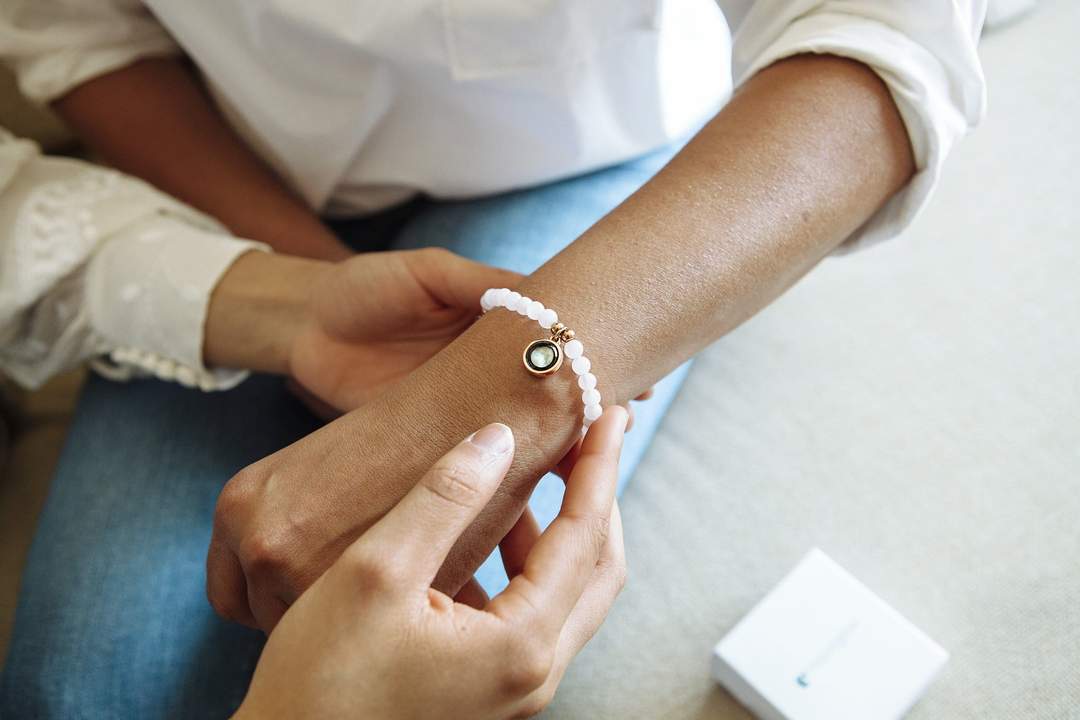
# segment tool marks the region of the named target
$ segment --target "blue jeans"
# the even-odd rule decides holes
[[[149,379],[118,385],[94,376],[85,388],[38,527],[23,579],[12,643],[0,687],[0,718],[89,718],[226,717],[240,704],[263,643],[262,634],[218,619],[204,597],[204,563],[216,498],[222,486],[236,471],[311,432],[319,424],[284,389],[280,378],[256,376],[230,392],[205,394]],[[533,189],[464,202],[421,201],[367,219],[338,223],[337,230],[358,249],[441,246],[480,261],[529,273],[571,241],[654,174],[671,155],[671,149],[612,168]],[[657,385],[655,398],[635,408],[636,421],[623,449],[620,488],[626,483],[684,377],[685,366]],[[549,475],[538,486],[531,504],[543,524],[555,515],[561,498],[561,482]],[[496,559],[489,559],[478,575],[490,591],[506,583]]]

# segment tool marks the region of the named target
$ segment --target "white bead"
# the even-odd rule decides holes
[[[566,343],[564,347],[564,351],[567,358],[573,360],[579,357],[583,354],[583,345],[579,340],[575,339]]]
[[[516,303],[513,310],[522,316],[526,316],[528,308],[532,301],[529,297],[522,296]]]
[[[588,390],[596,387],[597,383],[597,379],[595,375],[588,371],[587,373],[583,374],[578,377],[578,385],[583,390]]]
[[[538,301],[532,301],[529,306],[527,312],[527,317],[533,320],[537,320],[540,313],[545,309],[542,303]]]
[[[598,404],[600,403],[601,397],[599,391],[594,388],[586,390],[582,393],[582,399],[585,405]]]
[[[521,294],[515,291],[511,291],[505,298],[504,307],[511,310],[514,310],[517,302],[522,298]]]
[[[541,326],[545,329],[550,329],[558,320],[558,316],[556,312],[549,308],[545,308],[538,316],[538,320]]]
[[[584,416],[588,420],[592,421],[598,419],[602,414],[602,407],[598,404],[585,405]]]
[[[591,367],[591,363],[588,358],[584,356],[581,356],[573,360],[572,365],[573,372],[578,375],[582,375],[588,372]]]
[[[504,306],[510,293],[509,289],[505,288],[499,288],[496,292],[493,298],[493,307],[500,307]]]
[[[494,299],[498,290],[494,288],[490,288],[484,292],[481,299],[481,307],[485,312],[493,308],[495,305]]]

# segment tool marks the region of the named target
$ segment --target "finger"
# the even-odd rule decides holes
[[[569,480],[560,513],[539,539],[526,560],[523,572],[512,580],[493,608],[498,614],[533,613],[533,620],[548,630],[560,630],[594,571],[607,538],[617,479],[618,458],[628,417],[624,408],[616,405],[608,408],[584,438],[579,456]]]
[[[246,581],[239,558],[218,538],[216,532],[211,539],[206,562],[207,584],[206,589],[209,602],[219,616],[250,627],[258,627],[249,607]]]
[[[428,588],[454,543],[485,506],[505,475],[513,456],[514,441],[511,429],[500,423],[492,423],[475,432],[440,458],[403,499],[355,543],[357,553],[370,552],[384,559],[390,558],[397,564],[398,576]]]
[[[554,658],[550,671],[543,685],[523,701],[522,707],[542,706],[554,693],[570,664],[599,629],[624,584],[625,568],[621,517],[617,502],[612,507],[611,527],[607,543],[592,577],[566,622],[556,643]]]
[[[270,592],[261,591],[255,583],[251,582],[249,577],[248,588],[248,603],[257,627],[267,634],[272,631],[288,608],[285,602]]]
[[[593,574],[563,628],[558,650],[566,655],[567,665],[593,636],[600,627],[625,584],[626,572],[625,550],[623,538],[623,527],[617,501],[612,507],[608,538]]]
[[[553,470],[564,482],[570,477],[574,466],[580,453],[581,441],[580,437],[571,447],[559,462]],[[628,417],[624,431],[629,432],[633,427],[635,415],[632,406],[628,403],[622,406],[627,411]]]
[[[540,535],[539,526],[530,509],[526,506],[521,515],[515,524],[499,544],[500,554],[508,579],[512,579],[522,572],[527,557]]]
[[[480,610],[484,609],[489,599],[487,594],[480,585],[476,579],[472,577],[466,583],[457,594],[454,599],[455,602],[467,605],[475,609]]]
[[[434,297],[440,302],[451,307],[474,308],[479,312],[481,296],[485,290],[494,287],[512,287],[521,281],[522,275],[513,271],[476,262],[448,251],[428,249],[410,252],[410,266],[418,282]]]

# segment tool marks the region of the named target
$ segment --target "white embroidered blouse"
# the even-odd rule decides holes
[[[443,198],[471,197],[548,182],[635,157],[687,134],[721,106],[743,79],[778,59],[805,52],[837,54],[862,61],[879,73],[895,99],[911,138],[917,166],[915,178],[847,241],[846,249],[897,234],[927,201],[951,146],[983,115],[985,90],[976,50],[986,0],[546,0],[411,0],[314,3],[231,0],[13,0],[0,5],[0,58],[11,65],[26,96],[46,103],[87,80],[148,56],[185,52],[194,60],[232,127],[320,214],[355,215],[377,210],[420,192]],[[201,363],[201,331],[210,291],[229,263],[252,244],[228,238],[218,224],[134,180],[71,161],[41,158],[30,144],[4,136],[0,143],[0,368],[28,386],[89,357],[109,355],[115,372],[133,365],[207,389],[237,381],[237,373],[210,373]]]
[[[218,223],[135,179],[84,162],[42,156],[32,142],[16,139],[0,128],[0,370],[27,387],[37,387],[54,374],[96,357],[99,370],[118,379],[142,372],[207,390],[231,387],[244,377],[237,371],[205,369],[202,360],[203,327],[211,290],[238,254],[263,246],[229,237]]]

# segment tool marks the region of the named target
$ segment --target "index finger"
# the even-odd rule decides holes
[[[612,406],[593,424],[583,442],[573,471],[567,481],[566,491],[560,513],[538,540],[526,559],[522,572],[512,579],[507,589],[492,602],[491,611],[505,618],[526,614],[550,632],[558,633],[586,587],[594,571],[607,538],[617,481],[618,461],[628,416],[624,407]]]
[[[514,441],[510,428],[500,423],[492,423],[473,433],[436,462],[411,491],[380,520],[354,543],[355,553],[371,552],[382,563],[396,563],[400,576],[416,581],[417,586],[428,588],[453,545],[486,505],[506,473],[513,457]]]

